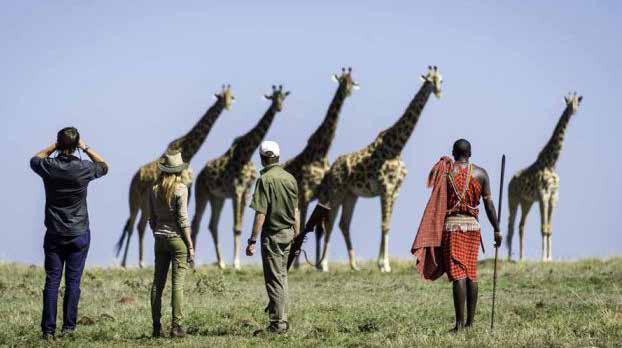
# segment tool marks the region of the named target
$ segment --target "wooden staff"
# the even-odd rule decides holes
[[[498,253],[498,247],[495,241],[495,255],[494,262],[493,285],[492,312],[491,317],[491,333],[494,329],[495,306],[496,294],[497,273]],[[498,212],[497,216],[498,226],[500,226],[501,218],[501,212],[503,192],[503,188],[505,165],[505,156],[503,154],[501,164],[501,175],[499,193],[499,197]]]

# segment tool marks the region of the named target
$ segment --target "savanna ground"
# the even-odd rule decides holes
[[[622,346],[622,257],[608,260],[590,260],[541,264],[536,262],[516,263],[500,263],[496,320],[494,335],[489,331],[492,291],[492,262],[486,260],[480,264],[480,298],[476,328],[454,337],[446,333],[452,327],[453,313],[450,284],[444,280],[426,284],[415,274],[412,262],[394,262],[392,274],[380,274],[373,263],[365,264],[361,272],[353,272],[343,265],[333,265],[330,273],[319,273],[307,267],[290,274],[291,305],[289,311],[291,331],[283,336],[252,337],[252,332],[266,324],[266,297],[259,266],[247,266],[241,271],[219,270],[214,267],[202,267],[186,278],[185,324],[190,335],[182,339],[151,339],[149,292],[153,270],[87,268],[83,278],[78,331],[71,337],[59,339],[49,343],[40,340],[39,326],[41,297],[44,275],[41,267],[4,263],[0,265],[0,346],[37,346],[100,347],[116,345],[125,346],[160,346],[164,345],[226,347],[255,346],[364,347],[409,346],[468,346],[555,347]],[[163,324],[167,330],[170,322],[170,307],[166,306]],[[170,281],[164,295],[164,305],[170,302]],[[59,301],[59,318],[62,310]]]

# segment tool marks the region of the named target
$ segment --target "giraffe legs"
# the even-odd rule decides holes
[[[507,250],[508,248],[508,254],[507,259],[511,261],[512,255],[512,242],[514,231],[515,221],[519,203],[518,200],[510,190],[509,195],[509,209],[508,228],[506,240]]]
[[[360,270],[356,263],[355,254],[350,234],[350,227],[355,206],[358,199],[356,195],[352,194],[348,194],[344,199],[342,205],[343,207],[339,226],[343,234],[347,249],[348,250],[349,262],[351,269],[356,271]]]
[[[547,220],[546,233],[543,237],[546,241],[546,257],[547,261],[553,261],[552,254],[552,215],[557,203],[558,197],[556,191],[551,194],[550,200],[549,198],[548,213]]]
[[[521,218],[519,224],[519,260],[524,260],[525,254],[525,247],[524,238],[525,232],[524,228],[525,228],[526,219],[533,203],[533,202],[522,201],[520,205],[521,207]]]
[[[142,268],[144,267],[144,238],[147,224],[149,217],[150,216],[145,213],[147,210],[143,210],[141,214],[141,218],[139,221],[138,226],[139,248],[139,267]]]
[[[224,199],[216,197],[210,197],[209,201],[211,208],[211,213],[209,225],[209,229],[212,236],[216,253],[217,258],[217,262],[220,269],[225,269],[225,263],[222,254],[218,238],[218,225],[220,216],[224,203]]]
[[[549,220],[548,221],[550,205],[549,207],[550,194],[542,193],[539,198],[539,203],[541,219],[541,224],[542,246],[542,261],[549,261],[547,253],[548,249],[548,243],[550,231]]]
[[[197,185],[195,196],[195,213],[192,221],[191,228],[192,232],[191,237],[195,251],[197,250],[197,237],[200,230],[200,226],[201,222],[203,216],[208,202],[208,198],[206,193]]]
[[[337,203],[331,204],[330,219],[327,226],[325,226],[324,237],[324,243],[323,248],[321,251],[321,258],[317,261],[318,270],[324,272],[328,272],[328,261],[329,243],[336,217],[342,202]],[[320,251],[318,248],[318,253]]]
[[[300,226],[299,233],[302,233],[304,230],[306,219],[307,212],[308,208],[308,202],[301,198],[299,198],[299,222]],[[297,269],[300,267],[300,255],[295,258],[294,264],[294,268]],[[316,238],[316,248],[319,243],[319,239]]]
[[[391,268],[389,259],[388,244],[388,236],[389,232],[392,213],[393,206],[395,199],[395,195],[391,194],[381,194],[381,219],[382,217],[381,231],[382,235],[378,260],[378,266],[381,272],[391,272]]]
[[[244,208],[246,204],[247,190],[242,192],[236,192],[236,193],[233,199],[234,226],[234,269],[238,270],[241,268],[240,257],[241,239]]]

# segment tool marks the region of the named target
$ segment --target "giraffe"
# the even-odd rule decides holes
[[[130,184],[129,197],[130,214],[120,238],[116,245],[116,253],[118,257],[125,240],[126,244],[121,264],[122,268],[126,266],[130,239],[133,232],[133,227],[139,211],[142,213],[138,225],[139,247],[139,267],[144,267],[144,234],[149,217],[149,210],[147,206],[148,200],[148,188],[152,187],[156,180],[159,174],[157,159],[144,165],[135,173]],[[172,141],[167,147],[165,151],[181,151],[184,162],[188,163],[197,152],[209,133],[213,125],[224,109],[230,110],[232,104],[235,99],[231,91],[230,85],[223,85],[221,91],[214,95],[215,101],[196,124],[185,135]]]
[[[338,83],[338,87],[326,113],[324,120],[313,134],[309,138],[306,146],[301,153],[284,163],[284,169],[291,173],[296,179],[298,183],[299,195],[299,205],[301,228],[303,231],[309,203],[316,198],[318,189],[324,175],[330,168],[327,155],[334,138],[340,112],[343,104],[346,98],[351,95],[352,90],[358,89],[358,84],[352,79],[351,72],[351,68],[346,69],[342,67],[342,72],[340,76],[333,74],[333,80]],[[319,235],[316,235],[316,250],[320,249],[320,240]]]
[[[401,185],[407,173],[405,166],[400,156],[401,152],[412,133],[424,107],[432,92],[440,99],[442,79],[437,67],[428,67],[428,72],[425,76],[421,75],[422,85],[398,121],[391,127],[379,133],[375,140],[366,147],[358,151],[338,157],[332,165],[328,173],[324,176],[318,196],[320,204],[331,208],[330,220],[327,225],[319,270],[328,271],[328,264],[327,260],[329,240],[339,207],[343,207],[339,226],[344,236],[349,256],[350,267],[354,270],[358,270],[353,247],[350,237],[350,224],[358,197],[380,197],[382,222],[381,227],[382,235],[378,260],[378,266],[381,272],[391,272],[388,254],[388,235],[393,207]]]
[[[575,91],[564,98],[565,108],[555,128],[551,137],[539,154],[535,162],[528,167],[517,172],[510,181],[508,190],[509,212],[509,220],[507,240],[508,254],[508,259],[511,259],[512,249],[512,240],[514,232],[514,224],[519,204],[521,209],[521,218],[519,224],[519,259],[524,260],[524,227],[527,216],[534,202],[538,201],[540,210],[542,243],[542,261],[552,261],[552,248],[551,239],[552,233],[551,220],[553,211],[556,206],[558,199],[559,178],[554,168],[561,152],[566,130],[572,115],[576,113],[582,100],[582,96],[577,96]]]
[[[196,238],[200,228],[201,218],[209,201],[211,212],[209,227],[214,243],[219,267],[224,270],[225,266],[218,239],[218,223],[225,199],[229,198],[233,199],[234,233],[234,269],[240,269],[240,243],[242,227],[243,214],[250,189],[257,176],[255,167],[251,160],[253,154],[260,144],[267,132],[276,114],[282,110],[283,102],[290,92],[283,92],[283,87],[272,86],[272,94],[263,96],[272,103],[259,121],[250,131],[234,140],[228,150],[221,156],[208,162],[196,178],[195,213],[192,222],[192,238],[196,250]]]

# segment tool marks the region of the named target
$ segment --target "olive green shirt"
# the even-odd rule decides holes
[[[279,231],[286,228],[292,228],[295,224],[295,211],[298,206],[298,188],[296,179],[279,164],[272,164],[261,170],[261,177],[257,180],[253,196],[250,207],[256,211],[266,215],[262,230],[267,231]]]

